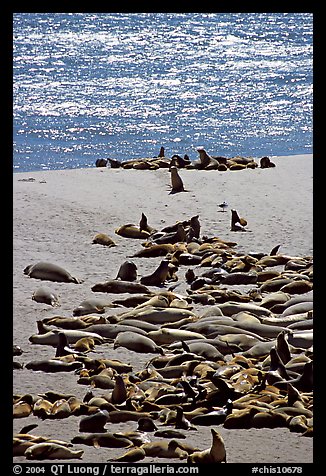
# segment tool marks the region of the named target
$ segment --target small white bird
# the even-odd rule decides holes
[[[227,202],[225,200],[224,202],[218,205],[222,210],[222,212],[224,212],[228,206]]]

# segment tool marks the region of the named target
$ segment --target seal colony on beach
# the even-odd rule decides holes
[[[199,160],[190,160],[188,154],[184,154],[183,158],[175,153],[170,159],[165,156],[164,147],[161,147],[157,157],[138,158],[126,160],[110,159],[97,159],[95,163],[96,167],[106,167],[115,168],[146,170],[156,170],[160,168],[167,168],[172,172],[171,176],[172,182],[172,193],[184,191],[182,180],[178,175],[177,170],[183,168],[187,169],[208,170],[216,170],[222,172],[229,170],[232,171],[248,169],[254,169],[258,167],[263,169],[268,168],[275,167],[275,163],[272,162],[269,157],[265,156],[259,159],[259,163],[251,157],[247,157],[237,156],[229,158],[221,156],[213,156],[207,153],[203,146],[197,149],[199,156]]]
[[[94,447],[105,461],[145,462],[166,460],[191,464],[228,463],[233,429],[281,428],[304,438],[313,436],[313,256],[285,255],[277,237],[268,249],[247,250],[233,239],[247,234],[231,234],[232,240],[206,232],[202,213],[187,209],[180,213],[179,220],[173,223],[160,222],[160,217],[147,216],[139,209],[139,224],[115,225],[120,241],[115,249],[105,238],[106,247],[94,246],[91,231],[84,244],[86,252],[103,253],[105,272],[78,273],[78,279],[51,261],[21,268],[24,282],[35,284],[34,278],[58,283],[63,295],[66,287],[78,288],[84,278],[85,297],[64,305],[63,313],[46,308],[41,315],[36,313],[35,332],[22,348],[15,346],[12,354],[24,361],[24,371],[32,378],[37,373],[67,373],[79,391],[73,393],[54,391],[45,387],[42,393],[29,392],[13,395],[13,418],[24,419],[21,432],[13,434],[14,457],[39,460],[80,460],[89,447]],[[71,434],[68,442],[44,436],[28,423],[47,420],[49,432],[54,420],[71,420]],[[54,291],[43,286],[33,293],[35,305],[56,302]],[[247,220],[231,209],[231,228],[247,226]],[[223,160],[202,154],[203,166],[223,166]],[[211,438],[190,444],[190,436],[206,429]],[[116,250],[120,261],[110,262],[110,254]],[[45,350],[44,358],[35,357],[36,348]],[[158,160],[165,161],[164,150]]]

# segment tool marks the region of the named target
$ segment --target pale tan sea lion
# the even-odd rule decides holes
[[[151,339],[131,331],[125,331],[127,332],[119,333],[116,338],[113,345],[114,349],[118,347],[124,347],[128,349],[136,352],[145,353],[159,353],[163,354],[163,350]]]
[[[175,329],[164,327],[156,331],[152,331],[148,332],[148,336],[155,342],[160,345],[165,344],[169,344],[176,341],[183,341],[191,339],[203,339],[204,335],[197,332],[187,330],[179,329]]]
[[[179,441],[171,439],[169,442],[165,441],[161,441],[146,443],[141,446],[147,456],[151,457],[166,458],[172,458],[185,459],[188,455],[187,451],[183,450],[179,445]]]
[[[46,286],[41,286],[43,287],[40,287],[34,292],[31,299],[39,303],[44,303],[52,306],[56,306],[60,305],[60,302],[58,297],[50,288]]]
[[[24,274],[26,274],[32,278],[44,280],[79,284],[83,282],[83,281],[74,277],[67,271],[63,268],[55,264],[50,263],[46,262],[40,262],[33,265],[28,265],[24,270]]]
[[[38,443],[26,449],[25,453],[26,459],[31,460],[56,459],[81,459],[83,455],[84,451],[82,450],[73,450],[64,446],[53,443]]]
[[[28,416],[33,412],[34,400],[33,396],[31,394],[27,394],[22,396],[19,400],[19,401],[15,402],[13,406],[13,418],[23,418]]]
[[[104,313],[106,308],[109,307],[115,307],[108,300],[101,298],[96,297],[92,297],[82,301],[77,307],[73,309],[73,316],[81,316],[90,314],[95,313]]]
[[[95,244],[99,244],[105,246],[111,247],[116,246],[116,243],[112,240],[111,236],[110,238],[107,234],[101,233],[97,233],[93,239],[92,243]]]
[[[80,338],[85,337],[89,337],[93,338],[98,339],[99,342],[103,342],[103,338],[98,334],[84,330],[74,330],[66,329],[62,331],[55,329],[55,330],[47,332],[43,334],[34,334],[29,337],[29,341],[35,344],[51,345],[55,347],[59,344],[59,332],[63,332],[66,336],[69,344],[77,342]]]
[[[188,456],[187,463],[219,463],[226,462],[226,451],[224,441],[222,437],[217,430],[211,429],[213,439],[211,448],[206,449],[202,451],[197,451]]]

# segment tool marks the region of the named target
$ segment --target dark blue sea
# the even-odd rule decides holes
[[[198,159],[196,148],[202,146],[211,154],[231,157],[237,155],[260,157],[264,155],[287,155],[312,153],[313,49],[313,14],[307,13],[15,13],[13,19],[13,139],[13,168],[14,172],[87,167],[94,167],[96,159],[109,157],[124,160],[139,157],[154,157],[164,145],[166,156],[188,154],[191,159]]]

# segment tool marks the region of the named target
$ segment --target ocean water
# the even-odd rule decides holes
[[[94,167],[96,159],[109,157],[124,160],[139,157],[152,157],[157,155],[161,146],[165,146],[165,156],[188,154],[191,159],[198,159],[197,147],[202,146],[213,155],[260,157],[264,155],[286,155],[312,153],[313,49],[313,14],[306,13],[15,13],[13,19],[13,166],[14,172],[50,169]]]

